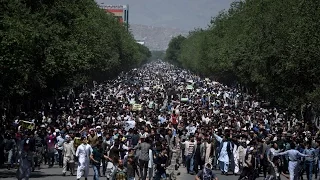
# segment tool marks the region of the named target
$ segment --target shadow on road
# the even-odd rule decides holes
[[[39,171],[34,171],[33,173],[32,171],[30,178],[41,178],[51,176],[58,176],[61,174],[50,174]],[[1,170],[0,175],[0,179],[3,178],[12,178],[16,177],[16,170]]]

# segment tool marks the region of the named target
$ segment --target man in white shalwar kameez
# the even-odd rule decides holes
[[[228,173],[229,163],[229,156],[227,150],[228,144],[231,143],[227,141],[223,141],[223,139],[219,136],[215,134],[214,133],[214,137],[217,138],[215,139],[221,143],[223,143],[222,146],[221,151],[220,149],[219,155],[218,162],[219,160],[220,169],[222,172],[222,174],[224,174]],[[233,151],[231,145],[230,146],[231,151]]]
[[[233,149],[234,162],[235,166],[234,167],[234,174],[238,174],[239,170],[239,149],[237,145],[235,143]]]
[[[91,146],[88,143],[87,145],[87,141],[86,137],[82,137],[81,140],[82,140],[82,144],[78,146],[77,150],[76,151],[76,155],[78,158],[77,178],[79,180],[83,175],[85,178],[85,180],[87,180],[88,174],[89,174],[89,170],[90,156],[93,150]]]
[[[238,147],[239,161],[239,169],[242,170],[243,168],[243,166],[245,162],[245,158],[247,151],[246,147],[245,149],[246,145],[246,144],[250,143],[245,141],[247,140],[243,139],[240,139],[240,143]]]
[[[205,151],[205,164],[209,164],[208,163],[212,164],[212,159],[210,157],[212,148],[212,144],[208,142],[209,140],[207,139],[204,143],[204,147],[206,148]]]

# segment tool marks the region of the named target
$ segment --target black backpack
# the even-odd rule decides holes
[[[212,170],[206,171],[206,173],[204,169],[202,172],[202,176],[201,178],[200,176],[201,180],[212,180],[213,178],[213,174]]]
[[[14,140],[12,139],[7,139],[9,140],[5,140],[5,150],[8,151],[12,149],[14,145]]]
[[[245,160],[247,160],[249,155],[251,154],[252,155],[251,162],[251,167],[254,168],[256,163],[254,162],[256,162],[255,159],[256,159],[255,155],[251,152],[247,151],[245,156]]]

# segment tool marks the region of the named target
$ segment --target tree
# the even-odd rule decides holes
[[[169,42],[169,46],[167,50],[166,51],[166,57],[165,59],[170,62],[174,64],[177,64],[178,62],[178,57],[180,53],[181,47],[181,45],[186,38],[184,36],[180,35],[176,37],[175,37]]]
[[[0,1],[0,27],[0,77],[0,88],[2,107],[13,110],[12,113],[17,109],[18,112],[23,106],[25,110],[37,108],[38,102],[48,97],[56,95],[72,88],[79,87],[93,81],[91,80],[103,81],[116,75],[122,71],[126,71],[143,63],[152,55],[146,47],[141,47],[123,25],[118,22],[112,15],[106,14],[93,0],[85,0],[81,1],[71,0],[66,1],[62,0],[9,0],[11,1]]]
[[[190,32],[188,37],[180,45],[178,40],[173,38],[166,53],[167,57],[175,61],[177,57],[182,66],[204,76],[209,76],[213,78],[229,85],[237,83],[241,84],[249,91],[260,96],[274,104],[287,107],[294,110],[299,109],[301,104],[311,101],[316,102],[315,98],[319,96],[320,78],[319,80],[320,66],[317,62],[320,56],[319,30],[320,4],[315,0],[310,1],[304,0],[281,1],[271,0],[262,1],[260,0],[247,0],[232,3],[227,11],[220,12],[218,16],[212,18],[208,29]]]
[[[152,57],[152,59],[156,60],[159,59],[164,60],[165,58],[165,54],[166,56],[165,51],[151,51]]]

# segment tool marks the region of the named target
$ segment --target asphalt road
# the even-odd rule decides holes
[[[59,168],[57,165],[52,168],[47,168],[47,166],[43,166],[41,170],[35,170],[35,172],[32,172],[30,180],[31,179],[37,180],[35,179],[42,180],[76,180],[76,176],[69,176],[68,172],[66,176],[62,176],[62,168]],[[14,169],[10,170],[4,169],[0,169],[0,180],[16,180],[15,175],[16,170]],[[190,175],[186,173],[186,169],[183,167],[179,167],[180,175],[176,178],[179,180],[193,180],[195,179],[195,175]],[[237,180],[239,176],[229,175],[230,176],[221,175],[220,171],[215,171],[216,174],[219,180]],[[91,180],[93,179],[93,171],[91,167],[88,179]],[[104,177],[100,177],[100,179],[105,180],[107,179]],[[263,178],[261,177],[256,180],[262,180]]]

